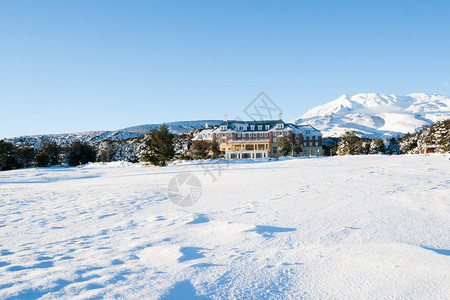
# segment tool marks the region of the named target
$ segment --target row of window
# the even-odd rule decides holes
[[[313,142],[303,142],[303,146],[306,147],[308,147],[309,144],[309,147],[312,147],[313,145]],[[273,143],[277,143],[277,138],[273,138]],[[320,145],[318,144],[320,143],[316,142],[314,144],[317,148]],[[222,144],[226,144],[226,140],[222,140]],[[282,139],[278,140],[278,142],[282,141],[280,140]]]
[[[247,133],[237,133],[237,137],[239,138],[244,137],[242,138],[251,137],[257,137],[258,135],[257,133],[248,133],[248,135],[247,137]],[[288,136],[290,132],[286,131],[283,135],[283,131],[279,132],[278,132],[278,136]],[[308,137],[304,137],[308,140],[313,140],[313,139],[317,140],[319,138],[314,136],[306,136]],[[259,133],[259,138],[260,137],[268,137],[268,133],[266,132],[264,133]],[[222,133],[222,138],[225,138],[228,134],[228,137],[231,137],[232,135],[231,133],[225,134],[227,133]],[[294,136],[298,138],[300,137],[300,134],[295,134]],[[216,137],[219,138],[220,136],[219,132],[218,134],[217,132]],[[277,132],[274,132],[275,137],[277,134]]]
[[[250,130],[263,130],[264,127],[266,129],[264,130],[269,130],[271,126],[269,125],[250,125]],[[236,128],[236,130],[246,130],[248,129],[248,125],[237,125]],[[278,129],[282,129],[284,128],[284,124],[277,124],[276,128]],[[228,128],[228,126],[227,125],[223,125],[219,128],[222,130],[227,130]]]
[[[198,136],[200,139],[207,138],[211,138],[212,133],[211,135],[211,133],[205,134],[207,133],[203,134],[200,133]]]

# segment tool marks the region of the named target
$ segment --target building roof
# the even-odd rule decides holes
[[[211,127],[203,129],[200,133],[222,132],[233,131],[243,132],[266,131],[287,130],[295,133],[299,133],[303,135],[321,135],[321,132],[310,125],[298,125],[291,123],[287,123],[280,119],[278,120],[262,120],[258,121],[254,120],[253,121],[233,120],[224,120],[219,126],[212,128]],[[284,124],[283,128],[277,128],[277,124]],[[252,125],[256,127],[252,131]],[[221,126],[227,126],[226,130]],[[264,126],[260,129],[256,126]],[[270,128],[266,128],[267,125]]]

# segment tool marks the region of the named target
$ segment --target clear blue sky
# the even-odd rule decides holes
[[[184,120],[221,119],[226,112],[230,117],[245,116],[241,110],[263,90],[283,109],[285,121],[298,117],[314,106],[328,102],[344,94],[371,92],[402,95],[414,92],[450,94],[450,1],[165,1],[42,1],[0,0],[0,138],[31,134],[54,133],[94,130],[112,130],[134,125]]]

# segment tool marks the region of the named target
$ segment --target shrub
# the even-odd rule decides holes
[[[59,156],[61,151],[60,147],[53,141],[43,141],[38,149],[37,149],[35,158],[34,159],[34,164],[37,166],[41,167],[45,167],[59,164],[60,162]]]
[[[22,145],[16,146],[16,151],[18,167],[25,168],[31,167],[33,165],[33,161],[35,157],[35,151],[33,147],[25,144],[26,145]]]
[[[278,146],[279,146],[279,150],[282,155],[285,156],[289,155],[289,154],[292,150],[292,146],[289,141],[285,138],[282,138]]]
[[[19,163],[17,159],[17,153],[15,148],[13,144],[9,142],[3,141],[5,140],[0,140],[0,170],[10,170],[20,167]]]
[[[89,162],[94,162],[96,159],[96,150],[85,142],[74,141],[68,146],[66,150],[66,159],[69,166],[75,166],[85,164]]]

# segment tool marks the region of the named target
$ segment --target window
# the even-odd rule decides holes
[[[258,135],[255,133],[253,133],[253,137],[256,137]]]
[[[270,125],[265,125],[265,129],[268,130],[270,129]]]
[[[309,142],[309,145],[310,147],[314,145],[313,144],[312,142]]]
[[[278,132],[279,136],[283,136],[283,132],[279,132],[279,134]]]
[[[231,133],[228,133],[228,137],[231,137]]]
[[[307,131],[304,133],[309,134],[312,132],[310,130],[305,130]]]
[[[305,148],[307,146],[307,142],[305,142],[303,144]]]
[[[305,156],[307,155],[307,151],[305,149],[303,152]]]
[[[221,126],[221,130],[227,130],[227,126],[226,125],[222,125],[224,126]]]
[[[276,138],[273,138],[273,143],[276,143]]]
[[[286,130],[285,135],[288,136],[289,134],[288,130],[287,132]]]
[[[280,129],[284,128],[284,124],[277,124],[277,129]]]
[[[317,147],[318,146],[318,142],[315,142],[315,146]]]
[[[251,127],[251,130],[255,130],[255,126],[253,125],[249,126]]]
[[[223,132],[222,137],[225,138],[226,134],[224,133]]]
[[[312,137],[310,136],[308,136],[308,140],[312,140]]]
[[[238,135],[236,135],[240,138],[241,137],[241,133],[238,133]]]
[[[275,146],[273,146],[272,151],[272,153],[276,154],[277,152],[277,147]]]
[[[263,136],[268,137],[268,133],[267,132],[263,134],[265,135]]]
[[[260,137],[263,137],[263,133],[260,133]]]
[[[227,142],[224,140],[222,140],[222,144],[225,144]]]

